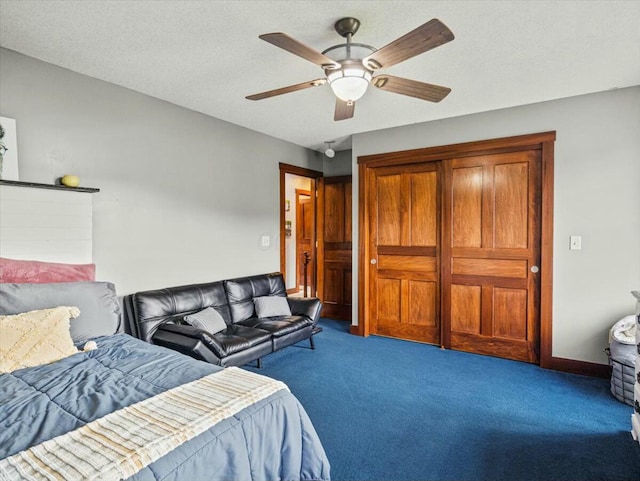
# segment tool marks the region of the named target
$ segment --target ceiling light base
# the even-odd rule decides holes
[[[325,156],[329,158],[333,158],[335,156],[335,152],[333,148],[332,149],[331,144],[335,143],[335,141],[325,141],[325,142],[327,145],[327,147],[325,151],[324,152]]]
[[[360,22],[358,19],[351,17],[347,17],[339,20],[334,24],[334,28],[339,35],[346,38],[350,35],[353,36],[358,30],[360,26]]]

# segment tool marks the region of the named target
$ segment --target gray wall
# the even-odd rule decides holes
[[[49,183],[66,172],[80,175],[83,185],[102,188],[94,197],[94,255],[98,278],[115,282],[120,295],[144,289],[211,280],[279,269],[278,208],[279,177],[278,161],[322,171],[323,158],[306,149],[0,48],[0,114],[17,120],[21,180]],[[556,130],[554,285],[554,356],[605,363],[601,349],[607,345],[607,327],[634,308],[629,291],[640,286],[640,87],[619,90],[397,128],[354,135],[352,156],[354,180],[354,245],[357,245],[357,157],[361,155]],[[323,163],[326,176],[351,174],[342,158],[348,150]],[[583,251],[568,251],[569,235],[583,235]],[[263,234],[271,235],[271,248],[261,248],[259,242]],[[357,250],[354,250],[354,289],[357,284]]]
[[[352,165],[351,161],[352,157],[352,150],[346,150],[344,151],[337,151],[334,158],[330,159],[323,155],[323,172],[325,177],[341,176],[346,175],[351,175],[352,171]]]
[[[97,278],[114,282],[120,295],[135,291],[279,270],[279,161],[322,171],[322,159],[310,150],[101,81],[69,71],[1,48],[0,53],[0,114],[17,120],[20,180],[47,183],[66,173],[79,174],[82,185],[101,188],[101,192],[94,195],[94,261],[97,265]],[[259,239],[264,234],[271,235],[271,247],[262,248]]]
[[[634,311],[634,300],[629,292],[640,289],[640,86],[519,107],[353,135],[354,245],[357,245],[358,205],[357,156],[556,130],[555,152],[554,261],[553,314],[553,356],[602,363],[607,361],[601,350],[608,345],[607,330],[614,322]],[[569,251],[569,235],[582,235],[582,251]],[[354,266],[357,266],[357,250],[354,250]],[[354,270],[354,286],[357,286],[357,270]],[[354,309],[354,323],[357,323],[357,310]]]

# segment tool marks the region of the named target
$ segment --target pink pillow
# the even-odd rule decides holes
[[[0,283],[51,283],[85,281],[95,281],[95,264],[69,264],[19,260],[0,258]]]

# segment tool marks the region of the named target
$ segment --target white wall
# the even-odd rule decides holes
[[[607,330],[614,322],[634,311],[634,301],[629,292],[640,288],[640,86],[519,107],[353,135],[354,245],[358,245],[358,203],[357,156],[557,130],[555,149],[554,266],[553,307],[553,356],[599,363],[607,363],[602,349],[608,345]],[[572,251],[568,249],[570,235],[582,235],[582,251]],[[354,250],[354,300],[357,295],[357,250]],[[353,320],[357,324],[357,310],[354,305]]]
[[[4,49],[0,49],[0,115],[17,119],[20,180],[47,183],[66,173],[79,174],[83,186],[100,188],[101,192],[94,195],[93,255],[98,279],[113,281],[120,295],[143,290],[279,270],[279,161],[321,171],[323,162],[312,151],[142,94],[60,68]],[[259,238],[265,233],[271,236],[270,248],[261,248]]]

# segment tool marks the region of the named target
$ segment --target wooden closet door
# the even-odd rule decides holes
[[[499,154],[478,156],[449,160],[445,162],[445,195],[443,235],[443,313],[445,347],[535,363],[539,361],[539,284],[540,246],[540,157],[537,149]]]
[[[352,316],[352,176],[339,176],[337,177],[326,177],[319,179],[318,190],[318,295],[323,304],[321,313],[323,317],[351,320]]]
[[[376,168],[368,187],[371,194],[369,207],[370,273],[369,293],[370,305],[371,333],[381,335],[438,344],[440,343],[439,262],[439,162]]]

